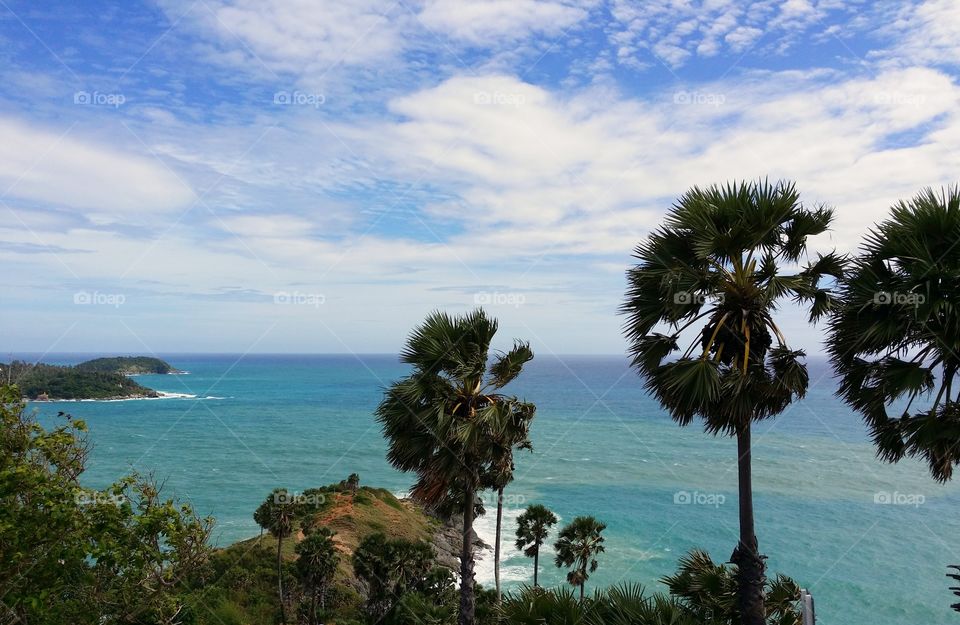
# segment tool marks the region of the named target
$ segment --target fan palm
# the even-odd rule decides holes
[[[488,482],[491,488],[496,489],[497,501],[494,558],[494,576],[497,601],[501,601],[500,562],[504,491],[505,487],[512,481],[515,468],[514,461],[514,449],[532,450],[532,444],[529,437],[531,423],[535,415],[535,408],[532,403],[508,401],[503,403],[500,413],[504,422],[502,427],[498,428],[500,434],[495,440],[494,457]],[[520,346],[526,350],[518,354],[526,362],[534,356],[527,346]]]
[[[278,587],[281,615],[281,622],[285,624],[285,608],[283,586],[282,563],[282,549],[283,539],[287,537],[292,533],[296,507],[292,497],[288,493],[286,489],[276,488],[267,498],[255,512],[254,517],[255,521],[277,538],[277,561]]]
[[[550,528],[557,523],[558,519],[554,513],[544,506],[539,504],[535,504],[528,507],[517,519],[516,542],[516,547],[524,552],[525,556],[534,558],[534,571],[533,586],[538,587],[539,552],[541,547],[549,534]]]
[[[929,188],[910,200],[893,206],[891,218],[871,230],[858,256],[853,259],[839,293],[839,307],[831,319],[827,345],[831,361],[841,381],[839,395],[866,418],[880,457],[893,463],[908,455],[925,460],[933,477],[941,483],[950,479],[960,458],[960,384],[955,395],[952,388],[960,368],[960,245],[960,189],[953,187],[938,193]],[[915,400],[923,395],[923,407],[911,412]]]
[[[737,437],[740,539],[731,559],[738,566],[740,608],[747,625],[763,624],[764,561],[759,554],[754,527],[751,464],[751,423],[775,416],[806,391],[808,378],[802,352],[791,350],[772,316],[785,298],[809,308],[811,322],[832,309],[831,292],[819,285],[824,275],[839,277],[843,261],[833,253],[822,255],[793,274],[783,275],[781,266],[796,266],[806,255],[808,237],[826,232],[833,217],[830,208],[805,209],[793,183],[758,181],[690,189],[668,213],[665,223],[635,250],[639,264],[628,271],[628,290],[622,312],[628,315],[625,330],[633,365],[645,380],[647,388],[682,427],[698,417],[704,421],[706,432]],[[681,348],[681,339],[690,343]]]
[[[332,581],[337,570],[339,561],[339,554],[333,541],[335,533],[326,528],[321,528],[307,535],[294,549],[298,556],[296,565],[298,576],[308,590],[309,596],[308,617],[309,625],[318,625],[317,607],[318,602],[321,609],[325,609],[325,600],[327,589]]]
[[[461,316],[451,316],[441,312],[434,312],[410,334],[400,359],[414,368],[411,374],[390,386],[377,410],[377,417],[388,440],[388,461],[399,470],[413,472],[418,476],[410,495],[424,505],[448,508],[452,502],[463,512],[463,525],[461,559],[459,625],[474,624],[474,559],[472,548],[473,524],[477,500],[476,495],[493,473],[499,458],[497,442],[502,440],[511,416],[525,405],[514,397],[507,397],[497,392],[517,377],[532,355],[526,343],[516,343],[513,349],[489,361],[490,344],[497,330],[497,323],[480,309]],[[532,414],[532,405],[521,409]]]
[[[607,526],[590,516],[579,516],[561,530],[555,546],[556,555],[555,560],[556,567],[574,567],[567,573],[567,580],[573,587],[579,587],[581,601],[583,600],[585,584],[589,577],[598,567],[597,555],[605,551],[603,532]]]

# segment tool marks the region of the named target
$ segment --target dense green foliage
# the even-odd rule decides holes
[[[516,539],[515,546],[527,556],[534,558],[534,565],[533,586],[538,587],[539,560],[540,550],[549,534],[550,528],[558,522],[556,515],[544,506],[539,504],[535,504],[528,507],[517,519]]]
[[[952,387],[960,370],[960,286],[960,245],[960,188],[954,187],[937,193],[930,188],[893,207],[891,218],[871,229],[859,254],[852,259],[846,278],[841,282],[839,311],[832,317],[827,344],[832,362],[840,378],[840,396],[864,416],[882,459],[895,463],[907,455],[925,460],[933,477],[941,483],[950,479],[960,459],[960,383],[955,394]],[[913,407],[918,397],[926,397],[919,409]]]
[[[605,524],[589,516],[578,516],[560,531],[555,546],[555,563],[557,567],[567,567],[571,569],[567,575],[567,580],[573,587],[579,587],[581,600],[583,598],[585,586],[590,574],[596,571],[599,565],[597,556],[605,551],[603,532],[606,528]]]
[[[32,400],[41,399],[109,399],[139,397],[157,397],[156,391],[142,386],[121,373],[82,369],[75,367],[28,363],[21,361],[15,361],[9,364],[0,364],[3,378],[11,380],[17,384],[25,398]]]
[[[170,625],[187,622],[189,611],[185,598],[187,577],[201,578],[210,548],[206,544],[212,521],[198,518],[188,506],[180,506],[171,500],[163,499],[154,481],[133,474],[102,491],[83,488],[79,482],[88,455],[84,423],[62,415],[64,423],[49,431],[40,426],[26,410],[16,386],[1,386],[0,391],[0,563],[0,622],[28,623],[32,625],[161,623]]]
[[[116,373],[126,375],[153,374],[162,374],[179,373],[168,363],[160,358],[140,356],[124,356],[120,357],[106,357],[94,359],[75,365],[76,370]]]

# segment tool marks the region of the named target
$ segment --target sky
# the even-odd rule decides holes
[[[396,352],[411,329],[435,308],[459,313],[480,304],[499,319],[502,339],[527,338],[538,353],[625,353],[619,308],[632,252],[688,187],[758,177],[795,180],[806,204],[836,207],[834,230],[810,242],[812,250],[855,251],[867,229],[922,188],[956,183],[960,174],[960,3],[950,0],[881,1],[835,0],[203,0],[0,2],[0,351],[154,353],[193,352]],[[797,310],[785,307],[780,324],[795,346],[819,353],[821,328],[809,327]]]

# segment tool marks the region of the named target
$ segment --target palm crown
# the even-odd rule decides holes
[[[579,516],[575,518],[571,523],[562,529],[555,544],[555,563],[558,567],[565,566],[574,568],[567,575],[568,582],[572,585],[581,587],[581,593],[590,573],[594,572],[598,567],[597,555],[605,551],[603,532],[607,526],[592,517]]]
[[[497,330],[497,322],[479,309],[463,316],[453,317],[441,312],[433,313],[412,333],[401,356],[402,361],[413,366],[413,372],[390,387],[377,410],[377,417],[389,442],[387,458],[399,470],[416,472],[418,478],[412,490],[413,497],[429,505],[438,505],[451,498],[451,492],[462,494],[464,487],[476,489],[502,470],[504,441],[513,440],[510,432],[525,431],[535,409],[532,405],[498,392],[518,376],[523,365],[534,357],[527,343],[517,342],[510,351],[498,355],[488,367],[490,344]]]
[[[840,394],[847,403],[864,415],[882,458],[895,462],[908,455],[925,459],[934,478],[942,482],[952,478],[953,468],[960,460],[960,398],[951,387],[960,368],[960,315],[955,307],[960,299],[960,189],[954,187],[938,193],[929,188],[911,200],[892,207],[892,216],[869,233],[858,257],[854,258],[839,291],[840,306],[831,320],[827,346],[833,364],[841,380]],[[917,410],[912,407],[919,396],[926,405]]]
[[[524,552],[527,557],[534,557],[538,552],[540,547],[546,539],[550,529],[558,520],[554,513],[544,506],[539,504],[530,505],[517,519],[516,540],[516,547]]]
[[[798,360],[804,353],[790,350],[772,315],[785,297],[808,306],[812,321],[832,308],[832,296],[819,284],[824,275],[840,276],[842,261],[834,254],[821,255],[794,274],[781,274],[781,265],[797,265],[806,254],[807,238],[827,231],[833,212],[827,208],[804,209],[793,183],[757,181],[691,189],[671,208],[664,225],[635,250],[639,264],[628,271],[628,292],[622,311],[629,316],[625,326],[633,366],[639,370],[648,388],[682,426],[700,415],[709,432],[734,434],[752,421],[777,415],[796,396],[802,396],[807,386],[807,372]],[[681,347],[681,337],[688,329],[694,334],[688,345]],[[667,326],[668,333],[654,331],[659,326]]]

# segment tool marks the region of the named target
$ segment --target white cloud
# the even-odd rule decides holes
[[[112,147],[72,137],[70,127],[59,133],[35,127],[11,118],[0,118],[0,136],[5,137],[0,144],[0,180],[2,195],[65,207],[81,208],[108,213],[144,213],[173,211],[188,205],[195,197],[194,192],[161,163],[153,159],[125,153]]]
[[[894,43],[892,47],[874,54],[900,63],[946,65],[960,65],[960,4],[954,0],[926,0],[918,3],[909,3],[901,8],[893,21],[882,30]]]
[[[557,35],[586,18],[588,14],[589,5],[596,2],[579,3],[551,1],[547,0],[426,0],[418,17],[430,29],[441,35],[485,47],[495,47],[501,43],[515,41],[536,34],[551,36]]]

